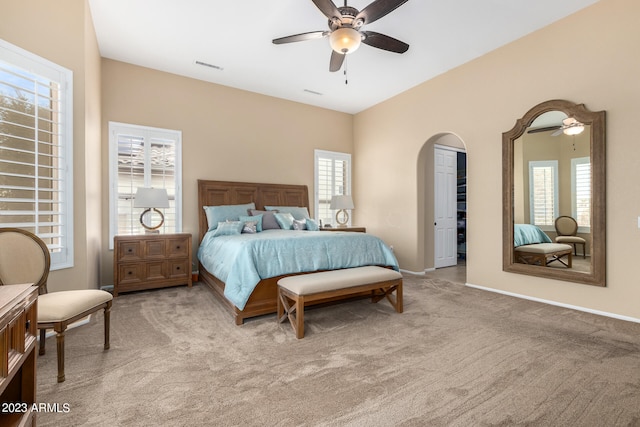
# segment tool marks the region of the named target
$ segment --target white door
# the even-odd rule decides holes
[[[457,191],[456,185],[457,181],[457,152],[434,147],[435,153],[435,222],[434,226],[435,246],[435,268],[439,268],[457,265],[457,207],[456,203]]]

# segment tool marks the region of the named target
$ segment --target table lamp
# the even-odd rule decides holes
[[[166,189],[148,188],[138,188],[136,193],[133,208],[146,208],[142,213],[140,217],[140,223],[145,228],[147,233],[158,233],[160,228],[164,222],[164,216],[162,212],[157,209],[160,208],[169,208],[169,204],[168,195]],[[156,212],[160,215],[160,223],[154,226],[148,225],[144,223],[144,216],[152,210]]]
[[[347,210],[354,209],[354,206],[352,198],[350,195],[337,195],[332,197],[330,207],[333,210],[337,209],[336,215],[335,217],[339,227],[346,227],[349,220],[349,214]]]

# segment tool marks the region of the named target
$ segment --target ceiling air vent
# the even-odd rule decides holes
[[[195,60],[195,64],[211,68],[222,71],[224,68],[219,66],[203,62]]]

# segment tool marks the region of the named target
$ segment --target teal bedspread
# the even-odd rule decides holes
[[[242,310],[255,287],[261,279],[299,272],[308,272],[320,270],[330,270],[370,265],[389,266],[399,270],[397,261],[392,251],[382,240],[370,234],[346,232],[280,230],[266,230],[260,233],[213,237],[213,232],[207,232],[198,250],[198,258],[206,270],[225,283],[224,294],[232,303]]]
[[[547,234],[542,231],[538,226],[529,224],[514,224],[514,247],[531,244],[544,243],[552,243],[552,241]]]

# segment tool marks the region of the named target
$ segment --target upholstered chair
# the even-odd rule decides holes
[[[47,293],[47,282],[50,265],[50,255],[46,244],[34,234],[24,230],[15,228],[0,228],[0,285],[6,285],[32,283],[39,288],[37,314],[38,322],[37,326],[40,332],[39,355],[45,355],[45,341],[47,329],[53,329],[56,333],[58,370],[57,381],[61,382],[65,381],[64,361],[64,346],[65,332],[69,324],[100,310],[104,310],[104,350],[109,349],[110,311],[113,297],[110,293],[95,289],[66,291]]]
[[[577,255],[577,244],[582,244],[583,258],[586,258],[586,239],[577,236],[578,225],[575,219],[569,216],[559,216],[555,221],[554,225],[558,236],[555,239],[556,243],[563,243],[573,245],[574,249],[574,255]]]

